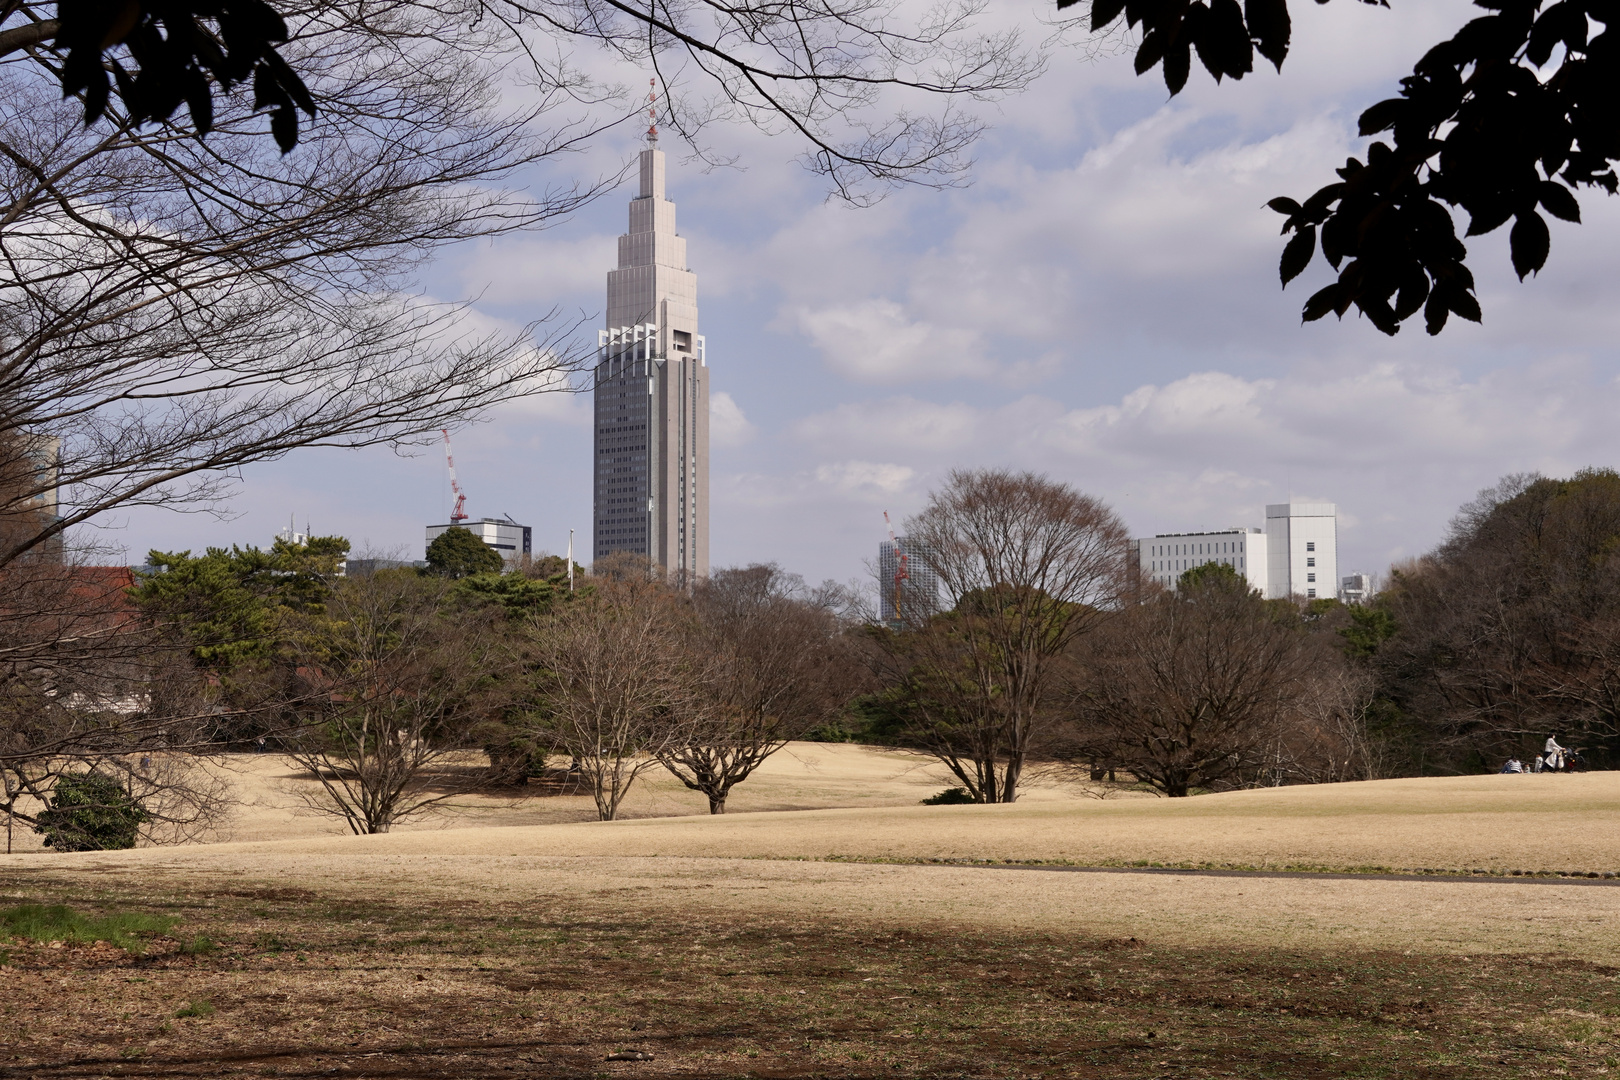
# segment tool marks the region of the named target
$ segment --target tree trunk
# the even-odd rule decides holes
[[[708,797],[709,799],[709,807],[711,815],[720,815],[726,812],[726,807],[727,793],[723,792],[718,794],[710,793]]]

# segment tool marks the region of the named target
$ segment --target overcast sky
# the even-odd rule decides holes
[[[1280,218],[1263,205],[1275,195],[1308,196],[1361,144],[1353,135],[1359,110],[1391,93],[1419,54],[1479,11],[1454,0],[1393,0],[1393,11],[1342,0],[1323,6],[1295,1],[1294,48],[1280,76],[1268,68],[1219,88],[1197,68],[1185,93],[1168,102],[1158,72],[1136,79],[1128,55],[1095,60],[1059,50],[1032,91],[995,109],[967,189],[901,191],[867,210],[826,202],[823,184],[791,162],[792,140],[721,132],[739,167],[706,173],[669,140],[669,190],[697,279],[713,389],[712,559],[715,566],[772,560],[813,580],[859,578],[884,535],[883,510],[903,518],[951,468],[1002,465],[1042,471],[1108,501],[1136,535],[1264,524],[1264,504],[1296,498],[1338,503],[1341,572],[1375,571],[1434,546],[1458,505],[1505,473],[1534,470],[1553,475],[1616,462],[1620,205],[1583,193],[1584,227],[1552,221],[1552,255],[1542,276],[1520,285],[1507,265],[1506,233],[1468,241],[1486,320],[1429,339],[1415,322],[1391,340],[1357,318],[1300,325],[1301,303],[1329,277],[1320,260],[1284,293],[1276,281]],[[229,520],[146,512],[116,518],[103,536],[138,562],[147,550],[267,542],[290,516],[366,548],[420,556],[424,525],[445,519],[450,504],[442,454],[310,451],[245,472]],[[455,436],[456,462],[473,516],[508,514],[534,527],[536,548],[561,552],[572,527],[589,536],[591,436],[587,399],[559,395],[511,407]],[[431,267],[422,287],[438,297],[475,296],[484,316],[518,325],[559,306],[599,326],[616,236],[626,228],[627,186],[553,229],[450,253]],[[581,170],[612,166],[636,150],[629,131],[576,161]],[[998,16],[1023,21],[1038,41],[1044,9],[1008,0]]]

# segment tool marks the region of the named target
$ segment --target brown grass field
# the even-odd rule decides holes
[[[262,759],[242,771],[252,801],[231,842],[84,855],[22,854],[0,859],[0,904],[64,903],[84,912],[141,911],[178,917],[178,925],[137,949],[0,940],[0,1078],[133,1076],[624,1077],[1342,1077],[1605,1076],[1620,1071],[1620,886],[1613,879],[1391,880],[1374,875],[1131,873],[1012,868],[1002,863],[1611,873],[1620,867],[1620,774],[1398,781],[1244,792],[1184,800],[1096,799],[1053,782],[1013,807],[917,807],[944,779],[918,761],[853,747],[806,747],[775,765],[730,815],[580,823],[578,796],[487,797],[390,836],[351,838],[290,808],[291,777]],[[687,793],[650,784],[634,812],[691,811]]]

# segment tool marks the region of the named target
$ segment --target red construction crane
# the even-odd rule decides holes
[[[895,621],[901,621],[902,582],[909,578],[907,558],[895,534],[887,511],[883,511],[889,538],[897,556],[895,573],[893,579]]]
[[[442,431],[451,488],[456,497],[454,507],[450,517],[450,522],[454,525],[466,520],[468,516],[465,512],[465,495],[458,483],[454,467],[449,433],[447,429],[440,429]]]

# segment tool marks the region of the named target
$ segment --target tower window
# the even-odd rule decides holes
[[[1315,542],[1306,542],[1306,550],[1309,552],[1314,552],[1316,548]]]
[[[686,352],[691,352],[691,333],[679,330],[674,330],[672,333],[674,347],[677,351]]]

